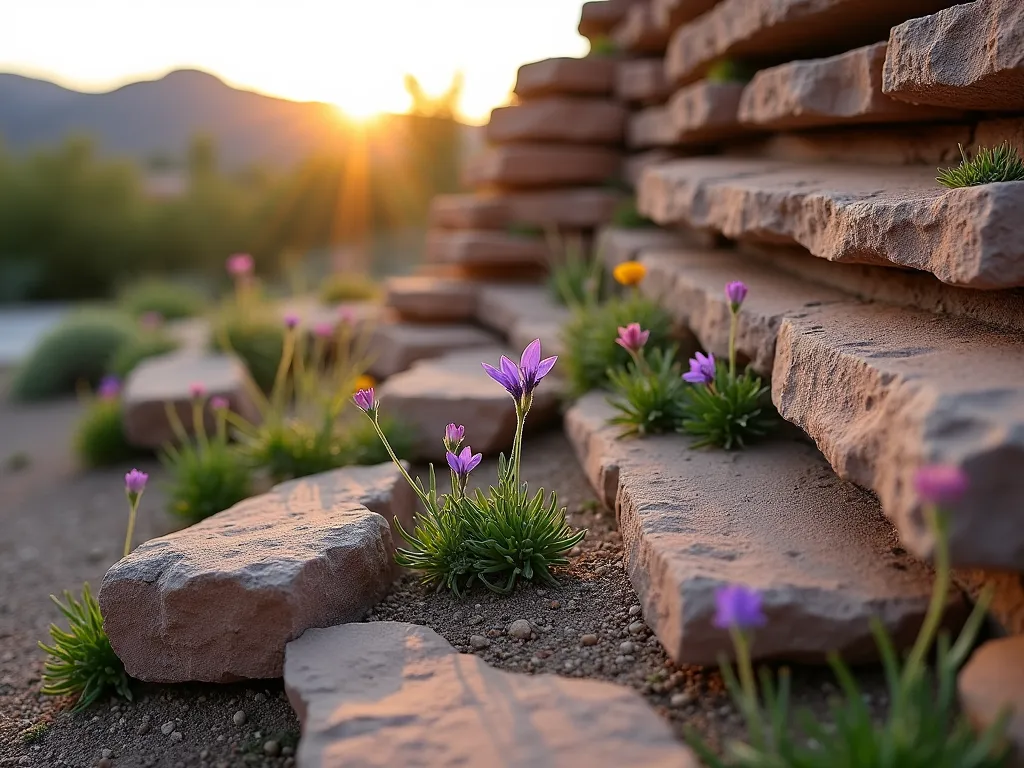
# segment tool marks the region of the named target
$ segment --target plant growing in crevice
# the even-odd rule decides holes
[[[638,323],[631,323],[625,327],[620,327],[615,343],[626,350],[632,359],[625,367],[608,370],[608,378],[612,394],[607,401],[619,413],[608,421],[623,428],[623,434],[647,435],[675,431],[682,416],[682,405],[685,385],[682,381],[675,348],[652,350],[649,362],[644,350],[651,332],[642,329]]]
[[[744,447],[749,441],[765,436],[771,429],[774,419],[771,407],[767,400],[768,389],[750,369],[741,374],[736,371],[736,339],[740,307],[747,296],[747,287],[741,282],[731,282],[725,288],[730,310],[729,361],[728,368],[723,370],[716,362],[713,354],[704,355],[698,352],[689,362],[690,370],[682,375],[683,380],[693,385],[685,390],[682,408],[681,430],[697,438],[694,447],[713,445],[729,450],[735,447]]]
[[[935,544],[935,578],[930,604],[914,645],[902,661],[879,619],[872,619],[872,629],[883,664],[888,690],[889,711],[883,722],[876,724],[848,666],[834,653],[829,660],[843,696],[830,703],[830,723],[821,723],[809,712],[800,712],[795,719],[790,709],[788,670],[783,669],[776,679],[767,669],[761,669],[759,692],[750,656],[754,629],[767,623],[759,593],[736,585],[719,590],[715,625],[729,631],[736,659],[736,673],[725,658],[721,659],[722,675],[747,727],[748,743],[731,743],[722,757],[715,754],[691,728],[686,739],[709,768],[910,768],[997,768],[1007,761],[1003,734],[1011,712],[1005,712],[980,734],[975,733],[956,705],[956,674],[971,651],[991,599],[991,589],[983,593],[954,643],[940,627],[949,596],[950,581],[948,514],[942,507],[956,499],[966,489],[967,479],[957,467],[931,466],[919,471],[915,483]],[[934,673],[929,673],[925,657],[934,644],[936,651]]]
[[[745,83],[751,81],[756,71],[745,63],[732,59],[720,59],[709,66],[705,77],[708,82],[715,83]]]
[[[379,427],[380,405],[372,388],[358,391],[354,398],[355,405],[367,415],[397,467],[417,495],[422,506],[413,531],[408,532],[396,521],[410,548],[399,549],[395,559],[401,566],[422,572],[423,582],[450,590],[460,596],[477,581],[496,593],[511,593],[519,579],[555,583],[551,567],[568,564],[566,553],[583,539],[585,531],[573,532],[565,520],[565,507],[559,507],[556,495],[540,489],[532,497],[520,474],[523,433],[536,388],[555,364],[556,357],[541,359],[541,343],[537,339],[524,349],[519,366],[503,355],[497,368],[484,363],[485,372],[508,392],[515,404],[517,424],[510,456],[499,456],[498,485],[470,493],[467,480],[483,458],[465,444],[466,428],[452,423],[446,428],[443,440],[451,476],[451,493],[438,494],[434,469],[431,465],[428,486],[412,479]]]
[[[655,226],[654,222],[642,215],[638,210],[635,197],[630,197],[621,201],[614,210],[612,218],[612,225],[619,228],[630,229],[635,229],[646,228]]]
[[[979,147],[973,158],[968,158],[962,146],[958,144],[962,160],[958,166],[949,168],[939,169],[937,179],[940,185],[950,188],[956,188],[1003,182],[1024,181],[1024,162],[1014,147],[1007,141],[994,148]]]
[[[602,298],[603,269],[600,262],[586,247],[582,235],[576,233],[566,236],[553,227],[547,230],[546,235],[548,249],[549,271],[548,287],[554,299],[563,306],[570,307],[589,306],[597,304]]]
[[[590,48],[587,56],[600,58],[611,57],[616,57],[619,53],[619,47],[610,37],[603,35],[590,41]]]

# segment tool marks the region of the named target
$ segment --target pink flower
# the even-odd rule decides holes
[[[140,318],[140,326],[146,330],[154,330],[159,328],[163,325],[164,319],[160,312],[150,311],[143,314]]]
[[[736,312],[745,299],[748,292],[747,286],[742,281],[735,281],[727,284],[725,290],[725,294],[730,303],[730,306],[733,312]]]
[[[951,465],[930,465],[919,468],[914,478],[914,487],[921,501],[927,504],[941,505],[957,501],[967,490],[969,486],[969,479],[961,468]]]
[[[204,385],[200,383],[192,383],[189,388],[190,396],[193,399],[201,398],[205,394],[206,390]]]
[[[298,315],[294,313],[287,313],[284,317],[284,322],[285,326],[289,329],[293,329],[299,325],[300,319]]]
[[[106,376],[101,381],[97,390],[97,394],[101,399],[108,400],[116,398],[120,394],[121,388],[120,380],[115,376]]]
[[[715,594],[716,606],[716,612],[713,622],[715,627],[723,629],[737,628],[741,630],[762,626],[767,622],[763,612],[761,595],[757,591],[741,585],[731,585],[717,589]]]
[[[252,256],[248,254],[240,253],[231,256],[227,259],[226,266],[228,273],[235,277],[247,276],[253,273],[254,265]]]
[[[376,401],[374,389],[372,387],[367,389],[361,389],[356,392],[353,398],[356,405],[365,412],[372,415],[378,406]]]
[[[331,338],[335,333],[335,326],[327,322],[323,322],[317,324],[314,328],[315,335],[324,339]]]
[[[624,348],[635,355],[646,343],[650,334],[650,330],[643,330],[639,324],[634,322],[629,324],[625,327],[618,327],[618,337],[615,342]]]
[[[221,396],[215,396],[211,398],[210,403],[211,407],[215,410],[227,410],[230,406],[228,398]]]
[[[141,494],[145,489],[148,478],[148,474],[137,469],[133,469],[125,475],[125,485],[126,491],[130,497],[134,498]]]

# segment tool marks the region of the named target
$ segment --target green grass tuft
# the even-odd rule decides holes
[[[139,455],[139,450],[128,443],[124,433],[122,404],[118,398],[111,399],[98,399],[92,402],[77,425],[74,436],[74,444],[76,453],[85,468],[109,466],[123,462]]]
[[[955,188],[975,186],[984,184],[1017,181],[1024,181],[1024,162],[1014,147],[1006,142],[992,149],[980,147],[973,158],[968,158],[962,146],[958,145],[963,160],[957,167],[939,169],[937,179],[940,184],[949,188]]]
[[[320,290],[320,299],[325,304],[331,305],[345,302],[368,301],[375,299],[380,295],[380,287],[368,276],[357,274],[332,274],[325,279]]]
[[[169,446],[162,458],[170,473],[168,511],[191,525],[227,509],[253,495],[252,469],[248,458],[233,446],[221,440],[211,440],[207,442],[191,443],[176,447]]]
[[[191,286],[160,278],[147,278],[127,286],[119,293],[118,304],[125,312],[137,318],[149,313],[159,314],[165,321],[193,317],[202,314],[207,306],[207,300],[203,293]]]

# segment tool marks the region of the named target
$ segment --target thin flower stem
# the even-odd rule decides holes
[[[209,443],[206,432],[204,414],[204,401],[200,398],[194,398],[192,404],[192,408],[193,426],[197,442],[204,448],[208,448]]]
[[[517,406],[517,424],[513,448],[513,467],[515,487],[518,492],[520,485],[520,474],[521,452],[522,440],[526,414],[529,408],[529,404],[524,408]]]
[[[419,499],[426,505],[428,500],[426,496],[412,479],[399,459],[394,452],[378,423],[376,412],[370,418],[372,424],[394,464],[396,465],[406,481],[416,494]]]
[[[731,627],[730,633],[736,654],[736,663],[747,714],[748,725],[751,731],[750,737],[756,747],[764,744],[764,731],[754,678],[751,657],[746,635],[738,627]]]
[[[729,369],[730,379],[734,380],[736,373],[736,341],[738,322],[738,310],[732,310],[731,315],[729,341]]]
[[[138,493],[133,501],[130,497],[130,510],[123,557],[127,557],[131,550],[131,544],[133,537],[138,506],[142,493]]]
[[[904,668],[904,682],[908,683],[922,671],[925,655],[932,644],[942,618],[947,601],[951,577],[950,572],[948,537],[948,519],[934,504],[925,508],[925,515],[934,537],[934,558],[935,582],[925,619]]]
[[[218,443],[225,446],[227,442],[227,419],[223,409],[217,415],[217,435]]]
[[[295,352],[295,337],[297,332],[293,329],[289,329],[285,335],[281,358],[279,362],[271,392],[271,405],[275,413],[282,413],[285,404],[282,402],[284,382],[288,371],[291,366]]]

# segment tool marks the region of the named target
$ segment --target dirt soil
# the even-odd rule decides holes
[[[97,588],[105,571],[120,556],[126,519],[122,476],[129,466],[89,472],[77,469],[69,440],[81,408],[74,400],[29,407],[7,403],[0,385],[0,766],[291,766],[300,728],[277,680],[231,685],[133,685],[134,702],[105,698],[82,713],[69,713],[70,702],[39,695],[43,656],[36,643],[47,638],[47,625],[59,616],[47,597],[67,589],[77,592],[85,580]],[[476,589],[464,601],[423,588],[411,577],[404,578],[368,619],[406,621],[431,626],[462,651],[477,653],[496,667],[524,673],[548,673],[602,679],[634,687],[681,733],[690,724],[715,745],[743,735],[742,725],[716,670],[674,666],[644,623],[639,604],[622,567],[621,543],[612,513],[599,508],[567,442],[558,432],[537,438],[524,449],[523,476],[533,485],[557,489],[574,525],[590,530],[554,587],[524,586],[507,598]],[[137,464],[152,476],[140,513],[137,542],[172,530],[175,522],[163,513],[160,466],[152,458]],[[834,689],[826,670],[795,670],[794,703],[821,712]],[[885,703],[880,676],[870,672],[863,677],[865,696],[881,708]],[[518,618],[530,621],[535,637],[526,641],[510,638],[507,627]],[[486,462],[473,474],[483,482],[495,476],[496,462]]]

